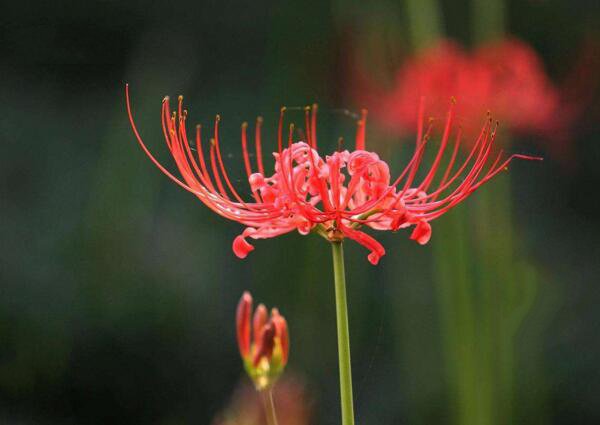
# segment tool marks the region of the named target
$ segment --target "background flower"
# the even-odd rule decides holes
[[[376,86],[374,81],[368,82],[365,74],[357,78],[364,81],[359,87],[371,87],[366,91],[355,91],[358,103],[368,102],[375,111],[374,115],[383,125],[400,134],[415,132],[418,124],[417,112],[412,106],[423,97],[428,115],[437,120],[442,120],[449,99],[457,99],[457,120],[462,126],[467,136],[472,140],[478,131],[477,123],[484,119],[486,111],[491,111],[504,129],[516,134],[534,135],[533,141],[555,154],[566,153],[572,143],[569,137],[570,129],[576,117],[574,105],[562,98],[560,89],[554,85],[546,73],[542,61],[532,48],[516,38],[498,40],[481,45],[476,50],[467,51],[454,41],[442,40],[428,48],[404,59],[402,66],[396,72],[393,85],[388,89]],[[368,94],[369,90],[374,91],[378,95]]]

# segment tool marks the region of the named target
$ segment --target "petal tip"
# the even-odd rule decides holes
[[[368,260],[372,265],[376,265],[378,264],[381,257],[377,254],[373,252],[368,255]]]
[[[249,253],[255,249],[251,244],[246,241],[243,235],[240,235],[235,238],[233,242],[232,247],[234,253],[238,258],[242,259],[246,258]]]
[[[410,237],[410,239],[415,241],[421,245],[424,245],[428,243],[431,237],[432,231],[431,226],[428,222],[424,221],[419,221],[421,222],[417,223]]]

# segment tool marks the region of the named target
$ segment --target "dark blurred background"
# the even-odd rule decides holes
[[[242,227],[215,216],[191,195],[176,187],[157,171],[136,145],[125,111],[124,83],[130,83],[137,124],[146,142],[170,165],[163,143],[159,117],[162,97],[184,94],[193,121],[210,124],[216,112],[222,114],[223,145],[230,168],[242,170],[239,146],[239,123],[264,115],[266,147],[272,143],[279,106],[319,102],[322,108],[319,143],[334,148],[339,134],[352,134],[353,122],[328,110],[360,107],[350,96],[349,59],[367,44],[365,40],[382,38],[402,52],[410,50],[410,1],[347,2],[343,1],[255,2],[176,2],[3,2],[0,11],[0,133],[3,141],[0,159],[0,424],[207,424],[226,407],[243,374],[234,336],[234,310],[243,289],[251,290],[256,300],[278,306],[289,322],[292,344],[289,371],[304,383],[315,423],[339,423],[335,317],[329,247],[320,238],[291,235],[256,243],[256,250],[243,262],[233,255],[230,244]],[[530,139],[516,140],[517,146],[547,156],[543,164],[515,166],[511,176],[512,212],[518,257],[536,270],[535,294],[512,341],[516,358],[507,373],[514,379],[513,413],[503,423],[600,424],[600,287],[600,205],[596,198],[600,181],[599,111],[596,93],[584,108],[570,139],[575,154],[567,161],[552,157]],[[433,241],[423,248],[408,240],[406,232],[380,236],[389,253],[376,268],[367,263],[364,249],[346,244],[357,424],[454,424],[463,399],[457,397],[447,369],[471,370],[466,358],[448,364],[445,321],[440,306],[433,256],[439,254],[445,227],[454,211],[434,223]],[[506,32],[528,42],[541,56],[549,76],[558,82],[566,78],[583,47],[596,46],[600,9],[597,1],[506,1],[504,13]],[[473,44],[468,0],[438,4],[445,34],[467,45]],[[396,148],[385,142],[380,155],[389,160]],[[376,130],[369,129],[369,145],[377,148]],[[464,214],[477,204],[469,201],[457,208]]]

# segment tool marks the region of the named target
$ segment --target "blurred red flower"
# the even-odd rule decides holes
[[[358,103],[368,104],[382,124],[394,132],[415,132],[420,120],[413,106],[423,98],[429,115],[435,118],[442,117],[447,107],[448,99],[455,98],[457,103],[457,121],[462,127],[468,140],[472,140],[478,130],[477,125],[488,110],[507,128],[515,133],[541,135],[545,147],[557,151],[565,148],[559,145],[568,142],[567,133],[575,115],[572,105],[566,106],[561,99],[561,94],[546,74],[542,62],[534,50],[524,43],[516,39],[505,39],[481,47],[470,54],[457,44],[446,40],[407,59],[397,72],[392,88],[385,92],[366,77],[365,72],[359,78],[361,90],[355,92]],[[374,97],[364,93],[377,93]]]

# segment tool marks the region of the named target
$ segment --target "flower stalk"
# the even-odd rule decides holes
[[[262,398],[265,411],[266,421],[267,425],[278,425],[277,417],[273,398],[272,389],[261,391],[261,398]]]
[[[354,416],[351,363],[349,333],[347,300],[346,293],[345,272],[343,252],[343,246],[341,241],[331,242],[332,250],[335,291],[338,347],[339,370],[340,380],[340,390],[342,421],[342,425],[354,425]]]

